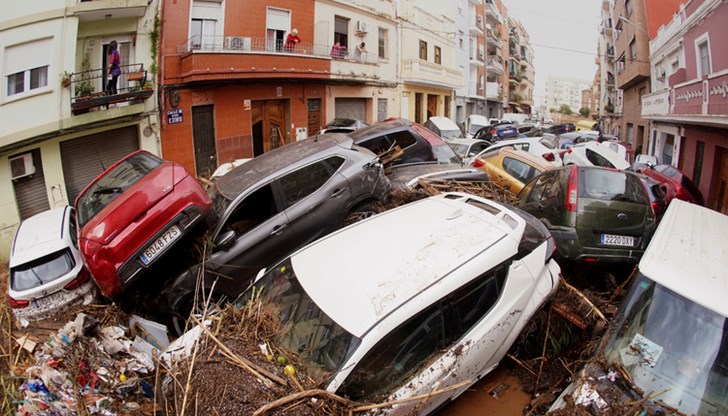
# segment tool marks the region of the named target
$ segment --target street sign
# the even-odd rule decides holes
[[[172,124],[179,123],[183,122],[183,110],[181,109],[172,109],[167,111],[168,123],[168,124]]]

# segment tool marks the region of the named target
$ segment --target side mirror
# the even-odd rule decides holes
[[[223,233],[217,237],[215,241],[215,245],[222,250],[227,250],[232,247],[236,237],[236,232],[232,230]]]

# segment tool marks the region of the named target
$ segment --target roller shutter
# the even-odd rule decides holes
[[[347,118],[356,119],[364,121],[366,120],[366,99],[362,98],[335,98],[335,118]]]
[[[40,149],[34,149],[31,152],[35,172],[31,175],[12,180],[16,199],[21,220],[24,220],[36,214],[50,209],[45,183],[40,153]]]
[[[130,126],[123,128],[104,132],[72,140],[61,142],[61,157],[66,189],[69,200],[69,204],[73,205],[78,194],[93,180],[106,169],[127,155],[139,149],[138,126]]]

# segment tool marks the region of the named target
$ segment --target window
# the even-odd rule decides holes
[[[633,6],[631,0],[625,0],[625,9],[627,17],[630,17],[633,11]]]
[[[427,60],[427,43],[423,41],[419,41],[419,58],[423,60]]]
[[[703,163],[705,142],[703,141],[697,141],[695,162],[693,170],[693,182],[699,186],[701,178],[702,167]]]
[[[384,59],[387,57],[387,48],[388,30],[381,28],[379,28],[378,33],[379,33],[378,40],[378,57]]]
[[[290,31],[290,20],[291,22],[290,12],[287,10],[271,8],[269,6],[266,13],[266,46],[269,51],[279,50],[283,47],[285,34]]]
[[[521,161],[511,158],[507,157],[503,159],[503,167],[505,171],[516,179],[523,183],[527,182],[534,177],[539,173],[535,168]]]
[[[633,62],[637,57],[637,50],[636,39],[633,37],[629,45],[630,57]]]
[[[637,176],[623,172],[597,169],[589,169],[583,171],[584,178],[583,187],[580,186],[579,193],[579,197],[590,198],[607,201],[616,200],[644,204],[649,204],[649,199],[644,186],[641,181]]]
[[[253,192],[241,201],[226,221],[223,231],[233,230],[239,235],[243,235],[272,217],[278,213],[270,184],[267,184]]]
[[[435,63],[437,64],[441,64],[441,48],[436,46],[434,48],[435,57],[434,55]]]
[[[208,50],[214,48],[217,40],[217,34],[218,26],[217,22],[221,20],[221,7],[220,3],[205,1],[194,0],[192,6],[189,39],[190,37],[190,47],[193,49],[199,49]]]
[[[6,96],[12,96],[31,92],[35,90],[40,90],[48,87],[49,65],[49,56],[48,52],[51,48],[51,39],[43,39],[5,48],[5,62]]]
[[[349,48],[348,39],[348,31],[349,19],[339,16],[335,16],[334,43],[339,42],[342,47]]]
[[[710,58],[709,45],[707,40],[699,43],[697,48],[698,52],[698,66],[699,64],[698,72],[699,76],[703,77],[709,75],[711,72],[711,65]]]
[[[286,209],[309,195],[313,194],[330,179],[344,162],[344,158],[336,156],[334,156],[301,168],[284,176],[276,181],[283,192],[284,202],[282,209]]]
[[[605,158],[598,153],[590,149],[585,150],[586,157],[593,165],[597,166],[610,168],[614,168],[614,165]]]

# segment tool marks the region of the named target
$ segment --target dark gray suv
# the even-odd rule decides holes
[[[233,299],[247,288],[259,270],[269,266],[299,248],[347,224],[378,213],[388,198],[391,186],[376,155],[365,148],[355,145],[350,137],[339,132],[316,136],[286,145],[254,158],[221,177],[210,191],[213,202],[213,216],[216,222],[210,231],[211,250],[207,253],[204,261],[191,268],[168,285],[163,292],[172,312],[175,329],[180,330],[192,307],[198,275],[204,276],[204,289],[209,290],[216,279],[213,297]],[[204,273],[199,272],[204,265]]]

